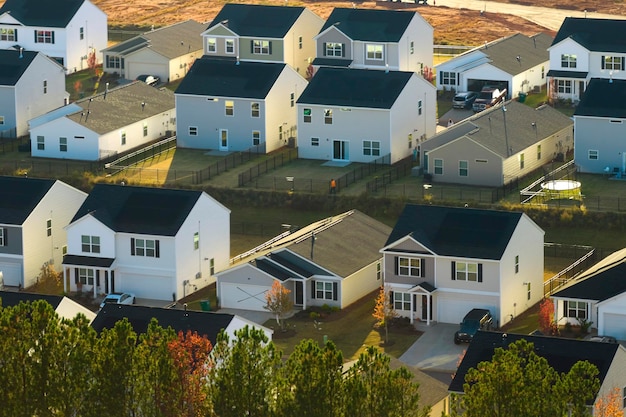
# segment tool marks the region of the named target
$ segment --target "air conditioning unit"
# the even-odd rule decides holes
[[[202,277],[202,273],[201,272],[197,272],[195,277],[197,278],[195,279],[200,279]]]

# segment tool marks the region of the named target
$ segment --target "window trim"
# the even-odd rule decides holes
[[[599,158],[599,150],[589,149],[588,152],[588,159],[591,160],[598,160]]]
[[[458,261],[454,261],[451,263],[452,271],[452,278],[453,280],[469,282],[476,282],[480,283],[483,281],[482,276],[482,264],[476,262]],[[471,279],[474,277],[475,275],[475,279]]]
[[[365,59],[373,61],[384,61],[385,56],[384,49],[384,44],[366,44],[365,51]]]
[[[411,311],[411,299],[412,294],[407,292],[393,291],[393,304],[394,310],[399,311]]]
[[[251,53],[255,55],[271,55],[271,41],[267,40],[257,39],[255,39],[250,42],[252,42],[251,47]]]
[[[365,156],[374,156],[379,157],[380,155],[381,142],[380,141],[372,140],[363,140],[363,148],[362,148],[364,157]]]
[[[81,252],[86,253],[101,253],[101,243],[100,236],[90,235],[81,235]]]
[[[397,275],[403,277],[423,277],[423,271],[422,258],[406,257],[402,256],[398,256],[398,270]]]
[[[83,285],[94,285],[95,277],[95,273],[94,269],[90,268],[77,268],[77,270],[78,276],[76,277],[77,283],[81,283]]]
[[[235,54],[235,39],[231,38],[227,38],[226,40],[225,38],[225,53],[228,54]],[[228,50],[232,48],[232,50]]]
[[[198,127],[196,126],[189,126],[188,129],[188,135],[191,136],[197,136],[198,134]]]
[[[444,160],[442,159],[434,159],[433,162],[433,174],[436,175],[444,175]]]
[[[217,53],[217,38],[211,37],[207,37],[206,39],[207,53],[212,53],[210,54]]]
[[[37,150],[41,150],[41,151],[45,150],[45,137],[40,135],[38,135],[37,138]]]
[[[320,138],[318,137],[312,137],[311,140],[311,146],[314,147],[319,147],[320,145]]]
[[[312,109],[310,108],[303,108],[303,122],[306,123],[311,123],[312,119]],[[307,113],[308,110],[308,115]]]
[[[52,219],[50,218],[46,220],[46,236],[48,237],[52,236]]]
[[[252,144],[253,146],[257,146],[260,145],[261,141],[261,132],[258,130],[253,130],[252,133]]]
[[[336,299],[334,291],[334,286],[332,281],[316,280],[315,283],[315,298],[323,300],[329,300],[331,301]]]
[[[561,54],[561,68],[577,68],[577,55],[575,54]]]
[[[459,176],[462,177],[468,177],[469,175],[469,164],[468,160],[459,160]],[[465,166],[463,168],[463,164],[464,162]]]
[[[135,238],[131,238],[131,256],[147,257],[154,258],[160,258],[160,241],[157,239]],[[149,243],[153,243],[150,246]]]
[[[225,116],[232,117],[234,116],[234,101],[232,100],[225,100]]]
[[[0,246],[5,247],[3,246],[8,246],[7,243],[8,239],[7,238],[8,234],[8,230],[9,229],[0,227]]]
[[[260,116],[260,103],[258,102],[251,102],[251,117],[254,118],[259,118]]]
[[[59,137],[59,152],[67,152],[68,150],[68,146],[67,137]]]
[[[564,317],[578,319],[588,319],[588,305],[585,301],[580,301],[564,300]],[[573,315],[569,314],[573,312]],[[574,305],[574,307],[571,306]]]
[[[333,124],[333,110],[331,109],[324,109],[324,123],[327,124]]]
[[[343,57],[344,55],[344,45],[343,43],[335,42],[326,42],[324,48],[324,56],[335,57]]]

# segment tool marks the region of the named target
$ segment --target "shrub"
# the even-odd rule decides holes
[[[317,312],[313,311],[309,313],[309,317],[314,320],[320,318],[320,314]]]

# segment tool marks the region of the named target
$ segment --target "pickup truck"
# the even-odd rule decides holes
[[[506,89],[500,90],[495,87],[484,86],[472,106],[473,112],[479,112],[484,110],[498,103],[503,100],[506,96]]]

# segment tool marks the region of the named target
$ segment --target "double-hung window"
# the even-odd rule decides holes
[[[411,311],[411,293],[395,292],[393,293],[394,307],[395,310],[404,311]]]
[[[332,109],[325,109],[324,112],[324,118],[325,124],[332,124],[333,122],[333,113]]]
[[[456,73],[454,72],[450,72],[442,71],[439,73],[441,80],[441,84],[444,85],[456,85]]]
[[[37,136],[37,150],[45,150],[45,140],[44,136]]]
[[[383,45],[375,44],[367,44],[366,47],[366,58],[369,60],[383,60],[384,58],[383,49]]]
[[[569,318],[583,319],[587,319],[587,303],[582,301],[564,301],[564,306],[565,316]]]
[[[89,253],[100,253],[101,246],[100,245],[100,237],[98,236],[82,235],[81,238],[82,252]]]
[[[588,150],[588,159],[591,160],[598,160],[599,158],[599,151],[597,150]]]
[[[258,102],[252,102],[251,105],[251,117],[257,118],[260,117],[260,103]]]
[[[468,175],[468,161],[464,160],[460,160],[462,161],[459,161],[459,176],[463,177],[467,177]]]
[[[368,156],[380,156],[380,141],[374,141],[366,140],[364,141],[363,142],[363,155]]]
[[[46,236],[48,236],[48,237],[52,235],[52,219],[47,219],[46,222]]]
[[[228,54],[234,54],[235,52],[235,43],[234,39],[226,39],[225,42],[225,52]]]
[[[160,257],[159,242],[158,240],[148,239],[135,238],[131,238],[131,256],[153,257],[158,258]]]
[[[260,143],[260,131],[255,131],[252,131],[252,145],[255,146],[259,145]]]
[[[252,53],[258,55],[267,55],[271,54],[271,42],[266,40],[253,40],[252,43]]]
[[[207,52],[210,53],[216,53],[217,51],[217,47],[216,38],[207,38]]]
[[[0,227],[0,246],[7,246],[7,229],[5,228]]]
[[[234,101],[230,100],[226,100],[225,103],[225,115],[228,116],[233,116],[234,114]]]
[[[312,117],[312,113],[311,108],[303,108],[303,122],[306,123],[311,123]]]
[[[576,68],[577,66],[577,55],[573,54],[562,54],[561,57],[561,67],[564,68]]]
[[[9,41],[16,42],[17,40],[17,29],[6,28],[2,28],[1,30],[0,28],[0,40],[3,41]]]
[[[422,261],[420,258],[398,257],[398,276],[407,276],[420,277],[422,274]]]
[[[479,277],[478,264],[469,262],[455,262],[455,280],[477,282]]]
[[[573,93],[572,92],[572,81],[570,80],[557,80],[557,87],[558,93],[569,94]]]
[[[36,30],[35,33],[35,43],[44,43],[53,44],[55,43],[54,38],[54,31],[44,30]]]
[[[334,300],[333,291],[333,283],[325,281],[316,281],[316,299]]]
[[[78,274],[77,281],[82,284],[85,285],[93,285],[94,283],[94,271],[93,269],[85,268],[78,268]]]
[[[444,173],[444,167],[443,160],[441,159],[434,159],[434,174],[437,175],[443,175]]]
[[[620,56],[602,56],[602,69],[613,71],[619,71],[624,70],[624,57]]]
[[[325,54],[326,56],[337,57],[342,57],[343,55],[343,44],[334,42],[329,42],[324,45],[326,45],[325,50]]]

